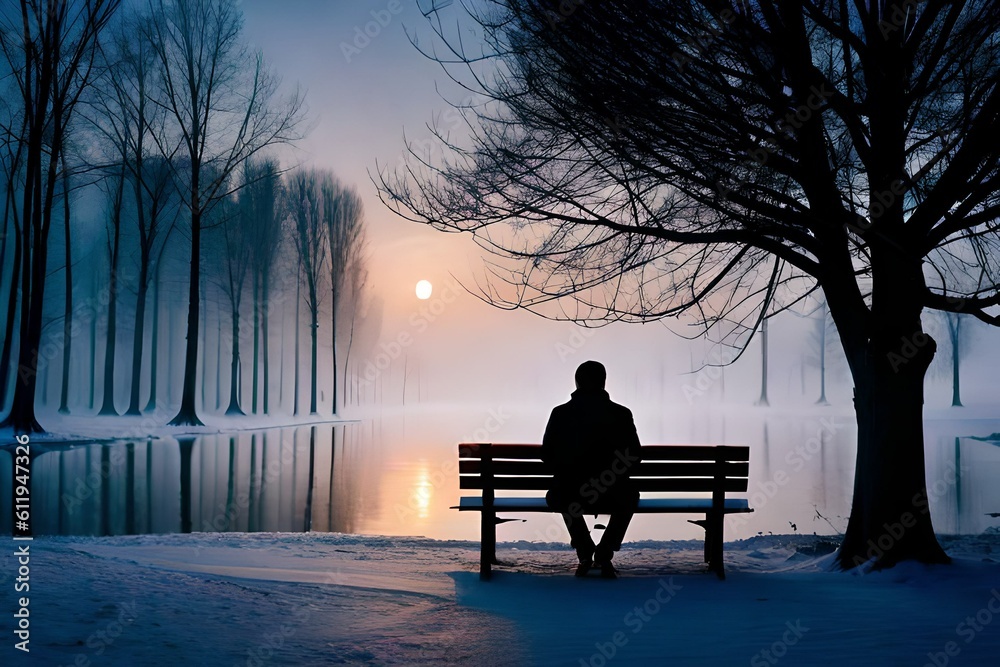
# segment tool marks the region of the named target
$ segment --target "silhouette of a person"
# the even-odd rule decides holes
[[[600,565],[602,576],[613,578],[617,575],[611,563],[615,551],[619,550],[639,499],[639,494],[630,478],[642,456],[631,410],[611,401],[605,389],[606,369],[597,361],[585,361],[575,372],[576,389],[568,402],[553,409],[543,438],[542,457],[553,469],[552,485],[546,496],[548,506],[562,513],[580,562],[576,576],[584,576],[595,563]],[[599,546],[595,545],[584,519],[585,514],[611,514]]]

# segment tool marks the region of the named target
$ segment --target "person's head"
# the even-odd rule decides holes
[[[605,386],[606,376],[606,369],[602,364],[596,361],[586,361],[579,366],[576,371],[575,376],[576,388],[583,390],[603,390]]]

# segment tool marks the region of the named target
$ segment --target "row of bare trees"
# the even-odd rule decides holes
[[[51,0],[25,0],[4,5],[0,38],[0,45],[13,91],[5,108],[3,139],[6,194],[5,201],[5,222],[13,222],[15,244],[7,326],[10,331],[19,293],[20,300],[16,383],[11,411],[4,423],[20,431],[41,431],[34,412],[39,346],[42,334],[50,232],[68,137],[82,98],[99,71],[98,60],[102,36],[119,7],[121,0],[89,0],[74,3]],[[5,335],[2,359],[5,380],[13,345],[14,334]]]
[[[975,320],[969,321],[969,316],[961,313],[941,312],[930,322],[932,334],[937,335],[939,330],[945,334],[942,355],[936,356],[930,372],[937,377],[946,375],[952,390],[951,407],[963,407],[961,396],[961,362],[970,352]],[[801,316],[811,320],[813,326],[806,338],[805,355],[801,369],[804,375],[806,367],[814,367],[819,373],[819,389],[816,405],[829,405],[827,394],[827,385],[831,354],[838,355],[836,327],[829,315],[829,309],[825,300],[820,298],[817,303],[811,303]],[[756,405],[769,406],[767,390],[769,373],[768,356],[767,319],[762,324],[760,333],[761,349],[761,393]],[[805,394],[805,378],[803,374],[802,391]],[[841,361],[843,356],[836,356],[836,361]]]
[[[283,179],[276,161],[250,161],[240,170],[243,183],[238,196],[219,208],[210,243],[217,247],[222,261],[214,265],[214,277],[230,308],[231,341],[241,340],[242,306],[248,283],[252,303],[253,359],[252,368],[251,411],[257,414],[259,397],[263,413],[270,412],[269,322],[276,288],[282,302],[291,295],[290,280],[274,285],[275,266],[294,268],[281,274],[294,276],[296,310],[295,325],[298,333],[300,301],[307,309],[311,345],[309,383],[310,391],[309,414],[318,414],[319,352],[320,315],[325,308],[330,316],[330,374],[331,404],[336,407],[341,383],[337,351],[340,346],[346,351],[343,367],[347,368],[359,303],[366,280],[363,211],[358,192],[340,183],[329,171],[298,169]],[[246,414],[240,395],[241,377],[240,345],[233,343],[230,365],[230,395],[226,415]],[[294,413],[298,414],[299,336],[296,332]],[[347,314],[346,323],[338,322],[338,314]]]
[[[5,88],[0,143],[4,199],[0,281],[8,306],[0,355],[0,410],[13,387],[11,410],[2,424],[21,432],[41,431],[35,412],[40,349],[47,324],[58,320],[45,296],[49,277],[62,268],[65,288],[62,316],[60,412],[71,410],[73,334],[80,304],[74,304],[74,266],[79,264],[95,230],[70,209],[79,202],[103,209],[107,283],[99,298],[107,324],[100,414],[116,414],[119,310],[127,291],[135,294],[127,414],[141,415],[143,377],[150,377],[147,411],[157,407],[156,373],[162,268],[168,257],[187,266],[186,326],[181,404],[171,424],[200,424],[196,406],[197,382],[208,355],[203,349],[205,294],[226,295],[232,306],[232,410],[239,412],[240,300],[245,287],[252,299],[253,371],[251,410],[269,412],[269,316],[273,294],[297,292],[299,271],[282,273],[296,278],[277,288],[272,281],[278,262],[302,263],[298,227],[290,222],[298,206],[277,162],[267,156],[275,147],[301,139],[304,100],[297,91],[284,92],[279,78],[241,37],[242,18],[237,4],[204,0],[149,0],[139,8],[114,0],[17,0],[0,9],[0,50]],[[338,313],[347,290],[347,308],[356,302],[364,281],[362,211],[357,193],[316,172],[292,175],[290,185],[309,178],[323,194],[323,234],[317,262],[327,274],[322,282],[305,281],[324,291],[308,303],[315,323],[321,306],[329,305],[334,353],[332,385],[336,410]],[[63,267],[50,268],[50,232],[62,220]],[[207,243],[225,250],[225,261],[207,265],[232,269],[228,277],[205,271]],[[137,270],[123,293],[121,277],[132,257]],[[314,342],[313,395],[316,382]]]

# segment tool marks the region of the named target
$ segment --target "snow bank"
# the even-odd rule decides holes
[[[45,538],[32,541],[32,613],[31,664],[62,665],[494,664],[501,665],[734,664],[767,665],[992,665],[1000,648],[1000,535],[941,539],[956,561],[951,567],[905,564],[883,573],[833,572],[830,538],[810,536],[766,536],[726,544],[727,581],[705,573],[700,541],[630,543],[619,553],[620,580],[572,578],[573,554],[566,545],[502,543],[497,554],[503,562],[490,582],[478,581],[478,543],[330,534],[198,534],[102,538]],[[7,556],[2,566],[5,609],[12,606],[13,557]],[[14,652],[9,639],[2,652]]]

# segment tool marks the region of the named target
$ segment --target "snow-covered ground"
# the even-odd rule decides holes
[[[30,543],[31,656],[15,651],[9,630],[4,633],[3,665],[313,665],[442,664],[603,666],[619,664],[720,665],[995,665],[1000,645],[1000,534],[941,539],[956,561],[948,567],[905,564],[885,572],[831,572],[831,541],[821,536],[766,536],[726,544],[727,581],[704,572],[699,541],[628,543],[619,555],[620,580],[573,578],[573,554],[564,544],[502,543],[498,556],[505,563],[488,583],[477,579],[477,543],[331,534],[196,534],[100,538],[38,538]],[[3,616],[9,619],[15,607],[13,543],[0,563]]]

